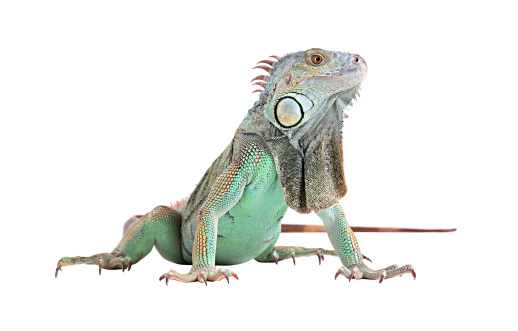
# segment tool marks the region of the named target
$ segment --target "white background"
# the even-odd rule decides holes
[[[247,330],[270,329],[330,330],[377,329],[429,330],[463,328],[516,329],[516,232],[518,111],[515,98],[517,85],[516,10],[502,2],[393,2],[331,1],[177,3],[152,1],[4,1],[0,6],[0,165],[2,324],[10,329],[175,329]],[[241,279],[237,281],[202,284],[159,283],[157,278],[171,268],[186,273],[190,267],[169,264],[154,251],[129,272],[106,271],[99,277],[95,266],[68,267],[54,280],[54,269],[59,257],[109,252],[119,241],[124,221],[130,216],[180,198],[191,192],[206,169],[229,142],[240,122],[257,97],[248,81],[261,72],[251,69],[259,59],[315,47],[361,54],[370,66],[359,103],[354,106],[344,128],[345,169],[349,192],[342,202],[351,225],[433,228],[458,227],[456,234],[357,234],[364,253],[374,261],[373,267],[412,263],[418,276],[415,282],[410,275],[384,282],[333,280],[340,261],[329,256],[319,268],[316,257],[282,262],[278,266],[253,262],[232,267]],[[330,248],[326,234],[285,234],[278,243]],[[315,215],[303,216],[289,210],[286,223],[321,224]]]

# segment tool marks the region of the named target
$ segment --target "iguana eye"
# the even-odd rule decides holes
[[[285,97],[280,100],[276,105],[275,110],[275,117],[277,121],[281,126],[285,128],[289,128],[295,126],[300,123],[303,117],[303,113],[302,106],[293,98],[289,97]]]
[[[311,56],[311,62],[316,65],[317,65],[321,64],[323,60],[323,56],[319,54],[315,54]]]

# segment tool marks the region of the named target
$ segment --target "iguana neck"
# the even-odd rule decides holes
[[[298,131],[292,131],[287,134],[274,126],[265,116],[265,109],[268,105],[264,99],[259,99],[248,112],[236,133],[236,139],[245,134],[256,134],[262,138],[274,157],[277,173],[281,183],[286,204],[291,208],[301,213],[319,212],[337,203],[347,192],[344,175],[341,139],[341,133],[343,114],[331,108],[336,98],[330,98],[324,106],[329,108],[316,117],[314,122],[307,123],[306,127],[302,126]]]

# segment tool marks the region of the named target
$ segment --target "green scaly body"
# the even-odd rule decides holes
[[[255,77],[264,89],[236,132],[233,140],[207,171],[185,204],[177,209],[164,206],[157,207],[131,224],[113,252],[94,255],[90,257],[63,257],[58,263],[56,274],[64,266],[82,263],[97,264],[100,268],[125,270],[148,254],[154,245],[165,260],[181,264],[192,264],[191,271],[184,275],[173,270],[161,276],[167,282],[171,279],[185,282],[198,281],[202,282],[215,281],[237,275],[229,269],[217,269],[216,265],[235,265],[254,259],[261,262],[271,262],[308,255],[338,255],[343,265],[337,272],[349,278],[385,279],[406,273],[416,274],[410,265],[399,267],[395,265],[379,270],[372,270],[365,265],[358,243],[338,201],[346,192],[343,168],[341,141],[344,115],[343,111],[356,95],[368,69],[365,61],[357,55],[341,52],[331,52],[319,49],[312,49],[307,51],[289,54],[277,61],[266,59],[261,67],[272,74]],[[335,251],[299,247],[274,247],[282,228],[281,221],[288,207],[302,213],[316,212],[323,222]]]

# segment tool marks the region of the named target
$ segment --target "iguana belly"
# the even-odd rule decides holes
[[[277,236],[280,231],[281,220],[287,210],[287,206],[284,202],[282,191],[279,181],[277,180],[278,185],[265,192],[259,199],[254,195],[253,188],[244,194],[239,203],[219,219],[218,228],[218,236],[216,250],[216,264],[239,264],[253,259],[270,247],[277,240]]]
[[[243,263],[253,259],[274,244],[280,231],[281,220],[287,210],[287,206],[284,201],[282,190],[278,177],[273,172],[273,179],[270,172],[270,178],[257,178],[246,187],[240,200],[232,209],[219,218],[216,249],[216,264],[223,265],[229,265]],[[182,231],[183,251],[184,258],[190,263],[195,230],[196,221],[193,217],[181,226],[188,226],[190,235],[186,236],[187,231]]]

